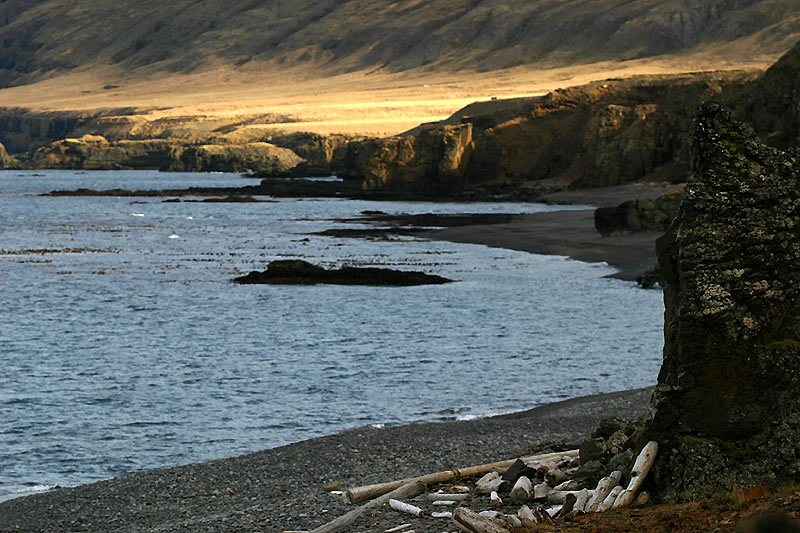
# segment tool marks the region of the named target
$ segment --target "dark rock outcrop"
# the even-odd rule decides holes
[[[313,133],[299,132],[290,134],[270,136],[267,141],[277,146],[289,149],[302,159],[293,170],[293,174],[299,176],[324,176],[334,174],[347,167],[348,155],[348,146],[350,142],[362,139],[338,134],[324,135]]]
[[[763,141],[772,146],[782,149],[794,146],[800,146],[800,41],[769,69],[753,88],[741,97],[735,116],[751,123]]]
[[[333,270],[327,270],[319,266],[300,260],[277,260],[269,263],[267,270],[260,272],[255,271],[241,277],[237,277],[233,281],[240,284],[280,284],[303,285],[327,284],[350,285],[405,286],[448,283],[454,281],[443,277],[419,272],[377,268],[345,267]]]
[[[381,139],[371,139],[360,142],[355,146],[354,167],[347,176],[361,179],[363,189],[371,191],[408,191],[432,195],[452,193],[463,189],[465,182],[465,172],[473,147],[473,129],[471,124],[454,125],[446,125],[422,131],[416,136],[400,136]]]
[[[661,443],[655,470],[655,489],[664,500],[696,498],[709,494],[730,494],[732,490],[760,485],[781,486],[800,480],[800,271],[800,157],[796,150],[784,152],[760,144],[753,130],[730,119],[730,114],[715,104],[704,105],[693,124],[692,139],[694,177],[688,182],[680,212],[657,247],[662,272],[667,279],[664,359],[653,398],[654,414],[650,429],[651,436]]]
[[[610,207],[601,207],[595,210],[595,227],[602,236],[610,236],[633,232],[648,231],[665,231],[677,213],[683,196],[683,189],[677,187],[663,193],[658,199],[639,198],[627,201],[618,206]]]
[[[86,134],[79,138],[67,138],[37,149],[24,164],[30,168],[39,168],[102,170],[107,169],[157,169],[169,171],[222,172],[245,172],[256,171],[272,175],[292,175],[292,170],[304,160],[290,150],[261,142],[232,145],[189,145],[173,140],[129,140],[109,141],[103,136]]]
[[[67,138],[37,149],[26,162],[27,166],[34,168],[103,170],[108,169],[159,169],[168,158],[174,143],[162,140],[123,141],[111,142],[99,135],[85,135],[79,138]]]
[[[218,172],[257,172],[269,175],[288,175],[303,159],[291,150],[262,142],[255,142],[236,145],[215,145],[211,144],[173,147],[170,152],[167,163],[161,165],[162,170],[173,171]]]

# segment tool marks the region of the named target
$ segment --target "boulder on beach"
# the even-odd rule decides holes
[[[344,267],[339,269],[331,270],[300,260],[277,260],[269,263],[266,271],[254,271],[244,276],[232,279],[235,283],[244,284],[278,284],[301,285],[329,284],[348,285],[400,286],[406,286],[449,283],[455,281],[440,276],[428,274],[421,272],[368,267]]]
[[[665,231],[678,211],[683,195],[683,189],[679,186],[664,192],[658,199],[639,198],[627,201],[617,206],[607,207],[599,207],[595,212],[595,227],[602,236],[611,236],[628,233],[650,231]]]

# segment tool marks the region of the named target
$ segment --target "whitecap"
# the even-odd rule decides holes
[[[129,216],[139,217],[143,217],[146,215],[142,213],[129,213]]]
[[[173,234],[168,237],[170,239],[180,239],[180,236],[175,234]]]

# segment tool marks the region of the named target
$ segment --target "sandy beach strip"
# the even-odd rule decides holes
[[[427,238],[463,243],[479,244],[540,254],[565,256],[576,260],[588,262],[605,262],[619,270],[612,277],[634,282],[637,276],[656,263],[655,241],[663,232],[646,232],[604,237],[597,232],[594,225],[594,207],[614,206],[631,199],[643,197],[653,199],[674,186],[660,185],[625,185],[621,186],[556,193],[544,196],[542,201],[559,204],[584,204],[595,206],[585,210],[552,212],[520,215],[504,224],[453,227],[426,233]]]

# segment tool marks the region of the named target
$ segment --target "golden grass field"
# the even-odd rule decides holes
[[[269,114],[291,117],[287,120],[263,125],[262,120],[237,130],[235,142],[267,133],[305,131],[326,134],[337,133],[370,136],[390,136],[410,129],[421,123],[441,120],[469,103],[486,100],[541,95],[555,89],[611,78],[717,70],[765,69],[777,59],[778,55],[768,55],[737,61],[721,60],[710,54],[706,56],[664,56],[624,62],[610,61],[570,67],[538,68],[529,66],[491,72],[431,73],[412,71],[401,73],[374,73],[358,72],[317,79],[305,72],[242,72],[224,68],[198,73],[169,76],[162,73],[146,78],[127,79],[124,72],[105,70],[76,71],[29,85],[0,90],[0,101],[6,107],[21,107],[39,111],[50,110],[85,111],[129,107],[137,109],[137,114],[149,120],[170,117],[204,117],[221,122],[236,122],[250,116]]]

